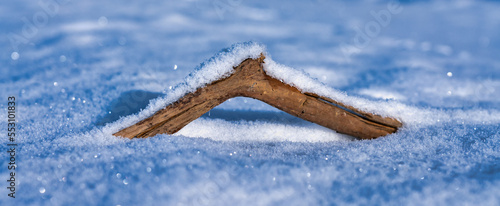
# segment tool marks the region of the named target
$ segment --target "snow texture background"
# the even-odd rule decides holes
[[[276,205],[473,205],[500,205],[500,22],[500,4],[494,1],[401,1],[397,6],[383,1],[347,1],[333,2],[322,0],[280,2],[227,0],[161,2],[157,1],[42,1],[5,1],[1,3],[0,75],[0,121],[7,125],[7,96],[17,96],[18,127],[17,186],[16,200],[7,197],[7,131],[1,132],[0,205]],[[252,99],[236,98],[219,106],[174,135],[159,135],[152,138],[131,140],[112,137],[107,128],[122,116],[136,114],[153,99],[165,96],[202,62],[235,43],[248,41],[263,43],[275,62],[304,71],[324,84],[358,98],[411,108],[405,120],[409,122],[398,133],[374,140],[360,141],[299,119]],[[377,21],[377,16],[388,11],[391,17]]]

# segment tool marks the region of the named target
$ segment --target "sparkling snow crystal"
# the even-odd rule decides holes
[[[499,18],[500,4],[494,1],[324,1],[156,1],[152,4],[141,1],[18,1],[2,1],[0,27],[4,34],[0,41],[0,120],[3,126],[0,135],[0,187],[0,205],[500,205],[500,35]],[[145,118],[188,93],[231,74],[232,68],[247,58],[257,58],[262,52],[266,57],[264,67],[268,74],[305,92],[314,92],[368,112],[399,118],[405,125],[396,133],[373,140],[358,140],[288,114],[257,100],[240,97],[226,101],[173,135],[162,134],[146,139],[123,139],[112,134]],[[10,175],[7,131],[8,111],[6,98],[10,96],[16,96],[16,199],[7,196]],[[384,19],[390,8],[400,10]]]

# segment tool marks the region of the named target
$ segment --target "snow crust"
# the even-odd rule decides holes
[[[0,38],[0,122],[7,120],[6,97],[13,95],[17,98],[18,148],[17,199],[7,198],[5,184],[9,174],[6,132],[0,132],[0,187],[0,205],[336,205],[500,205],[500,63],[497,56],[500,52],[499,3],[492,1],[401,1],[402,12],[391,15],[391,23],[381,25],[379,34],[370,36],[369,43],[354,48],[353,38],[380,14],[387,10],[389,3],[380,1],[289,1],[289,3],[264,1],[223,1],[225,10],[214,6],[213,1],[146,2],[141,1],[62,1],[54,16],[47,14],[47,23],[39,16],[37,28],[16,51],[8,38],[11,32],[22,36],[24,23],[46,11],[39,5],[55,1],[32,2],[21,0],[4,2],[0,8],[0,26],[4,38]],[[395,134],[372,141],[359,141],[289,115],[256,100],[245,98],[234,98],[215,108],[174,135],[158,135],[152,138],[130,140],[113,137],[112,133],[135,122],[196,88],[230,73],[230,68],[245,58],[254,56],[266,52],[266,68],[270,74],[305,91],[312,91],[380,115],[398,117],[405,126]],[[232,44],[246,41],[261,42],[255,43]]]

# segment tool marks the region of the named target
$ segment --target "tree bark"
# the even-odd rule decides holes
[[[266,74],[262,65],[265,57],[261,55],[259,59],[246,59],[237,67],[231,76],[214,82],[193,92],[186,95],[175,102],[158,111],[153,115],[141,121],[114,134],[116,136],[131,138],[140,138],[151,137],[161,133],[173,134],[191,122],[218,105],[231,98],[240,96],[258,99],[290,114],[334,130],[340,133],[346,134],[363,139],[371,139],[390,134],[395,132],[403,125],[398,120],[361,111],[351,106],[311,93],[302,93],[296,88],[282,82]]]

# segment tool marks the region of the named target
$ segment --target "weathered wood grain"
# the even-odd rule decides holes
[[[290,114],[334,130],[340,133],[346,134],[363,139],[371,139],[390,134],[395,132],[403,124],[395,119],[364,112],[353,107],[312,93],[302,93],[296,88],[282,82],[266,74],[262,65],[265,57],[261,55],[259,59],[246,59],[237,67],[231,76],[214,82],[193,92],[186,95],[177,101],[158,111],[153,115],[141,121],[114,134],[116,136],[131,138],[142,138],[149,137],[164,133],[172,134],[178,131],[192,121],[198,118],[216,106],[231,98],[240,96],[254,98],[267,103]]]

